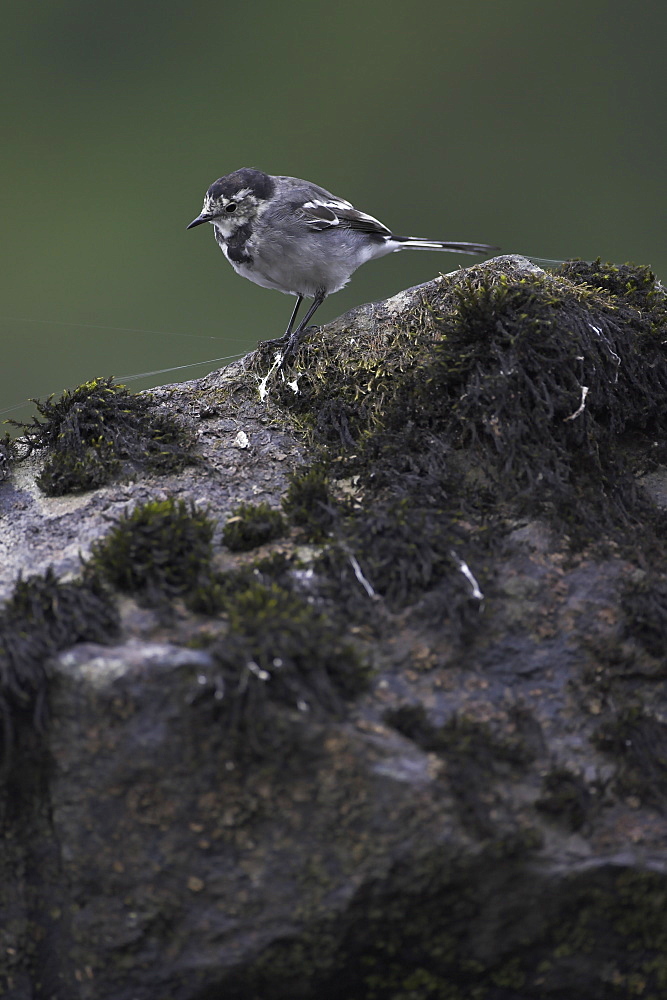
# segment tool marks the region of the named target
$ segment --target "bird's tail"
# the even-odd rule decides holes
[[[501,248],[495,246],[483,244],[466,242],[446,242],[414,237],[401,237],[393,236],[392,240],[402,245],[402,248],[417,248],[480,255],[486,255],[497,251]]]

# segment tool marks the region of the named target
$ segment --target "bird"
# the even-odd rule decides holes
[[[500,248],[488,244],[442,241],[423,238],[398,236],[373,216],[358,210],[348,201],[309,181],[289,176],[271,175],[254,168],[240,168],[214,181],[206,191],[201,213],[186,227],[190,229],[208,222],[213,225],[215,238],[226,258],[238,274],[261,286],[296,296],[296,302],[284,335],[266,343],[283,347],[282,360],[294,352],[311,320],[327,296],[342,289],[356,270],[365,262],[402,249],[425,249],[486,256]],[[295,330],[296,318],[305,297],[313,300]]]

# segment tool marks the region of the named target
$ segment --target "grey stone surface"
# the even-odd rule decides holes
[[[626,702],[664,717],[667,707],[665,660],[625,634],[619,594],[644,572],[616,547],[572,553],[546,519],[504,513],[504,538],[484,567],[468,567],[462,550],[456,587],[472,594],[469,572],[492,579],[492,592],[476,602],[465,642],[453,635],[439,588],[427,594],[419,614],[378,604],[382,627],[351,624],[349,636],[374,669],[371,686],[339,716],[287,707],[282,714],[292,737],[283,752],[249,763],[239,759],[227,737],[225,707],[230,694],[216,658],[201,640],[214,623],[176,603],[169,613],[120,596],[121,634],[113,647],[81,642],[47,661],[51,721],[42,737],[21,719],[2,811],[5,836],[0,856],[0,995],[15,1000],[283,1000],[531,1000],[562,997],[657,996],[655,982],[667,982],[659,952],[667,942],[667,833],[665,760],[653,765],[654,798],[623,781],[624,765],[595,741],[602,722],[615,719]],[[136,479],[72,497],[46,498],[33,482],[40,459],[28,459],[0,488],[0,588],[8,598],[18,578],[53,568],[60,579],[77,575],[92,546],[121,514],[144,500],[176,495],[208,508],[220,527],[238,502],[280,501],[290,471],[309,458],[309,445],[272,398],[260,399],[250,359],[201,379],[156,391],[161,405],[199,421],[200,463],[174,476]],[[325,333],[381,347],[387,329],[412,312],[443,278],[340,318]],[[411,739],[386,713],[420,705],[430,730]],[[514,280],[540,270],[516,257],[486,264]],[[310,574],[318,546],[306,546],[294,531],[270,551],[299,549]],[[223,571],[236,563],[215,535],[216,566]],[[358,604],[370,600],[359,583]]]

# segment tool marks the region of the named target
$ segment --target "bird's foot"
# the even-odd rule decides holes
[[[313,325],[303,328],[299,328],[290,335],[283,352],[283,361],[296,353],[297,350],[305,336],[319,327]]]
[[[279,338],[271,339],[265,341],[261,341],[260,344],[261,348],[265,348],[282,347],[288,343],[288,339],[287,335],[284,335]]]
[[[281,355],[281,360],[280,365],[282,366],[288,358],[295,354],[303,338],[308,332],[317,327],[307,327],[303,329],[298,329],[289,335],[283,335],[282,337],[261,342],[261,350],[277,349]]]

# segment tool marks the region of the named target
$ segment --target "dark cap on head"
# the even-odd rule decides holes
[[[230,174],[220,178],[211,184],[207,193],[208,197],[216,200],[222,197],[231,198],[240,190],[247,188],[260,199],[268,199],[272,194],[275,186],[272,178],[264,172],[251,168],[240,168]]]
[[[211,184],[206,193],[205,205],[214,210],[204,211],[188,225],[187,229],[203,224],[219,216],[222,212],[216,212],[213,208],[216,202],[233,200],[240,191],[247,190],[259,200],[263,201],[271,197],[275,188],[275,184],[271,176],[261,171],[251,168],[240,168],[230,174],[220,178]]]

